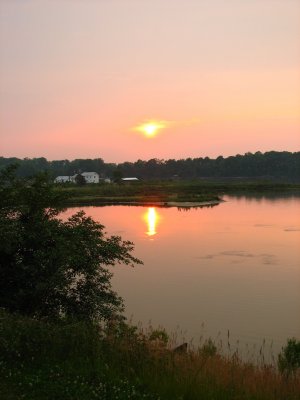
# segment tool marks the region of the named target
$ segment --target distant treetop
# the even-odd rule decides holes
[[[300,181],[300,152],[272,151],[262,153],[258,151],[254,153],[248,152],[243,155],[238,155],[226,157],[220,156],[214,159],[208,157],[190,158],[177,160],[173,159],[166,160],[162,160],[154,158],[147,161],[139,160],[135,162],[126,162],[118,164],[110,163],[105,163],[101,158],[93,159],[76,159],[72,161],[66,160],[47,161],[45,158],[21,159],[0,157],[0,170],[8,165],[15,163],[19,164],[18,174],[23,177],[32,176],[42,171],[46,171],[54,178],[58,176],[72,176],[83,171],[94,171],[99,174],[99,178],[111,178],[116,180],[116,173],[120,179],[123,177],[136,177],[139,179],[170,179],[175,176],[182,179],[187,179],[227,177],[243,177],[256,178],[261,177],[267,179],[280,179],[292,181]]]

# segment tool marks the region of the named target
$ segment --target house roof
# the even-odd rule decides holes
[[[122,178],[122,181],[138,181],[139,179],[135,177],[130,177],[126,178]]]
[[[84,172],[80,174],[84,176],[93,175],[98,175],[98,173],[94,172]]]

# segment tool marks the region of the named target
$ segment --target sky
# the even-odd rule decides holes
[[[49,159],[101,158],[106,162],[120,162],[137,160],[226,156],[259,151],[300,151],[300,0],[44,0],[0,0],[0,157],[45,157]]]

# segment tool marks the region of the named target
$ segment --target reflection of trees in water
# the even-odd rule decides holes
[[[300,191],[294,191],[286,193],[270,192],[258,193],[252,192],[254,193],[240,193],[230,194],[225,197],[232,198],[239,200],[245,200],[249,202],[254,201],[258,202],[265,201],[275,202],[278,201],[290,199],[299,199],[300,197]]]
[[[219,205],[219,203],[214,203],[216,204],[209,204],[193,206],[177,206],[177,210],[180,211],[190,211],[192,209],[207,208],[211,208]]]

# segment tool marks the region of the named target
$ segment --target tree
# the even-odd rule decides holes
[[[278,366],[280,371],[288,374],[294,372],[299,369],[300,369],[300,341],[295,338],[292,338],[287,340],[287,345],[283,347],[281,352],[278,357]]]
[[[122,179],[123,175],[122,171],[118,166],[113,172],[113,179],[115,183],[120,183]]]
[[[76,185],[77,183],[80,186],[82,186],[86,184],[86,181],[84,176],[80,174],[77,174],[75,178]]]
[[[14,168],[0,173],[0,307],[15,312],[40,318],[44,317],[59,318],[64,316],[81,318],[91,320],[105,320],[122,316],[123,304],[122,299],[112,290],[111,283],[112,274],[107,267],[119,263],[130,265],[138,264],[142,262],[131,255],[133,244],[128,241],[122,241],[119,236],[108,237],[104,232],[104,226],[94,221],[81,211],[67,219],[60,214],[63,209],[63,198],[53,187],[46,175],[41,175],[29,180],[20,180],[16,178]]]

